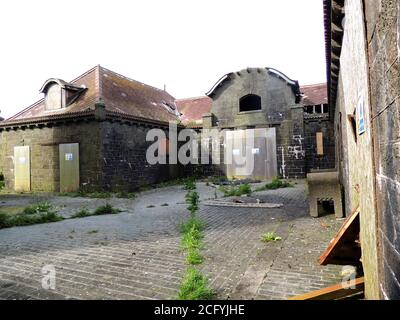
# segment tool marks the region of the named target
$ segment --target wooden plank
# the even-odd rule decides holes
[[[359,229],[360,231],[359,218],[360,210],[358,206],[345,221],[335,236],[331,241],[328,247],[318,260],[321,265],[333,264],[346,265],[360,265],[361,251],[358,239],[359,239]]]
[[[288,300],[336,300],[343,299],[350,296],[364,292],[364,277],[356,278],[353,283],[349,282],[344,282],[328,287],[301,295],[296,296],[288,298]]]
[[[323,142],[323,133],[321,132],[317,132],[316,135],[316,143],[317,151],[317,155],[324,155]]]

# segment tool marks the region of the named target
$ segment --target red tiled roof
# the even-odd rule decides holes
[[[19,113],[6,120],[9,121],[25,120],[31,118],[43,117],[58,114],[65,114],[81,112],[90,109],[94,109],[95,102],[102,98],[106,106],[106,111],[119,113],[146,119],[160,121],[179,121],[176,110],[175,99],[165,91],[125,77],[100,66],[97,66],[70,82],[76,86],[85,86],[87,89],[77,100],[66,108],[54,111],[45,111],[44,98]]]
[[[207,113],[211,112],[212,103],[212,99],[206,96],[202,97],[199,97],[183,99],[176,100],[176,104],[178,108],[178,111],[182,114],[181,119],[183,124],[202,124],[202,116]]]
[[[322,84],[317,84],[301,86],[300,89],[303,94],[302,103],[304,105],[313,105],[326,104],[328,103],[327,90],[327,84],[325,83],[320,83]]]

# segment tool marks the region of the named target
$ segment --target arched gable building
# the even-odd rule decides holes
[[[255,161],[254,178],[271,178],[275,176],[281,176],[287,178],[304,178],[307,173],[314,169],[324,169],[335,168],[335,149],[333,135],[333,125],[329,117],[326,84],[322,84],[300,87],[298,81],[293,80],[278,70],[271,68],[248,68],[237,72],[232,72],[223,76],[206,94],[209,98],[194,98],[191,105],[190,99],[178,100],[177,105],[183,116],[191,114],[192,118],[186,116],[186,122],[197,128],[208,129],[215,128],[221,131],[229,131],[228,135],[221,135],[221,145],[226,145],[224,139],[234,138],[241,139],[246,131],[253,130],[255,135],[254,157]],[[228,164],[217,167],[229,176],[235,176],[235,171]],[[192,109],[206,110],[208,105],[209,111],[201,116]],[[227,150],[221,147],[221,153]]]

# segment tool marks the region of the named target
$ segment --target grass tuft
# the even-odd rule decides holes
[[[256,189],[256,191],[273,190],[279,189],[282,188],[288,188],[293,187],[293,185],[287,181],[282,181],[281,179],[277,178],[275,178],[272,182],[265,185]]]
[[[186,190],[192,190],[196,189],[195,179],[193,178],[188,178],[184,180],[184,185],[183,189]]]
[[[223,192],[225,197],[236,196],[241,196],[245,194],[249,195],[250,194],[252,193],[251,187],[248,183],[237,186],[233,186],[229,187],[222,186],[218,189]]]
[[[204,230],[204,224],[200,219],[193,217],[191,218],[189,218],[185,223],[181,223],[179,226],[179,231],[183,234],[184,234],[190,231],[193,227],[200,231]]]
[[[178,298],[180,300],[211,300],[214,296],[214,292],[208,286],[208,282],[200,272],[194,268],[188,268],[185,275],[179,291]]]
[[[273,232],[268,232],[264,234],[263,234],[261,238],[261,241],[265,242],[278,241],[282,240],[283,239],[279,236],[278,236]]]
[[[119,198],[130,199],[134,199],[136,198],[136,194],[132,192],[120,192],[116,194],[116,197]]]
[[[80,218],[87,217],[91,215],[92,215],[89,211],[85,209],[82,209],[76,213],[70,217],[73,218]]]
[[[93,215],[98,215],[113,214],[117,214],[121,212],[123,210],[117,209],[119,208],[114,208],[113,206],[108,203],[107,204],[99,207],[93,212]]]
[[[17,226],[25,226],[29,225],[46,223],[51,222],[55,222],[60,221],[65,219],[52,210],[47,212],[42,212],[33,214],[29,213],[24,213],[24,212],[12,215],[8,215],[4,213],[0,213],[0,228],[7,228]]]
[[[202,263],[203,262],[203,258],[200,254],[199,249],[195,248],[191,248],[193,249],[189,249],[186,257],[186,261],[191,265],[197,265]]]
[[[190,191],[186,194],[185,199],[187,204],[189,205],[187,209],[190,211],[191,216],[192,218],[198,209],[199,201],[199,194],[195,191]]]
[[[31,215],[36,214],[49,212],[52,207],[52,205],[46,202],[42,203],[39,203],[25,207],[23,211],[23,213],[27,215]]]

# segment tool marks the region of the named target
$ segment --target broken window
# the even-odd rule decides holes
[[[306,113],[310,114],[314,113],[314,106],[312,105],[308,106],[306,106],[305,109]]]
[[[261,97],[257,95],[251,94],[250,94],[241,98],[239,102],[239,112],[253,111],[260,110],[262,109],[261,104]]]

